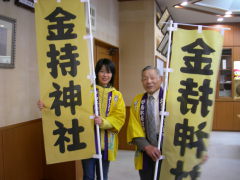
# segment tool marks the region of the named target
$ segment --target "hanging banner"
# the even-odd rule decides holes
[[[42,111],[44,140],[45,146],[46,158],[48,164],[60,162],[91,158],[95,152],[94,135],[94,122],[88,118],[93,114],[93,105],[90,80],[86,78],[90,73],[87,43],[82,37],[86,34],[84,8],[84,3],[81,3],[80,0],[62,0],[59,3],[55,0],[39,0],[35,5],[35,14],[38,60],[40,84],[40,98],[47,107]]]
[[[200,167],[208,146],[208,140],[212,125],[216,85],[223,42],[223,37],[220,32],[208,30],[204,30],[200,33],[196,30],[188,30],[178,29],[173,34],[172,54],[170,67],[174,70],[170,73],[169,82],[168,95],[166,100],[166,110],[169,114],[165,121],[163,147],[163,154],[166,158],[162,162],[160,177],[161,180],[186,180],[195,179],[200,176]]]

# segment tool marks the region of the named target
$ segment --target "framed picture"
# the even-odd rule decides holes
[[[166,52],[164,51],[168,50],[166,48],[168,47],[167,43],[168,45],[169,33],[167,33],[163,38],[161,42],[160,42],[158,47],[157,48],[157,49],[162,55],[166,57]]]
[[[15,0],[15,4],[18,6],[20,6],[28,9],[32,11],[34,11],[34,0]]]
[[[15,52],[15,47],[16,29],[16,20],[11,18],[0,15],[0,67],[3,68],[14,68]]]
[[[170,15],[167,21],[168,22],[164,24],[161,30],[161,32],[165,35],[167,33],[167,29],[169,26],[171,20],[172,20],[171,16]]]
[[[161,76],[165,76],[164,75],[165,61],[160,58],[156,56],[155,59],[155,65],[159,71]]]
[[[96,32],[96,19],[97,17],[96,12],[96,8],[95,6],[91,4],[90,7],[90,17],[92,32]],[[86,18],[85,22],[86,22],[87,33],[89,33],[89,22],[88,11],[85,11],[85,20]],[[86,9],[88,8],[87,3],[84,4],[85,9]]]
[[[168,45],[169,35],[168,30],[169,24],[172,19],[172,18],[168,10],[169,9],[165,9],[165,11],[164,11],[159,19],[160,20],[156,22],[157,29],[155,34],[158,35],[155,38],[156,46],[155,55],[165,58],[167,58]]]
[[[170,15],[168,9],[166,9],[162,15],[158,23],[158,26],[161,30],[162,29],[165,23],[163,22],[166,22],[168,19]]]
[[[164,77],[164,69],[166,66],[166,62],[157,56],[155,56],[155,67],[159,70],[160,76]],[[164,87],[164,81],[163,79],[161,86]]]
[[[162,15],[161,11],[160,6],[156,0],[156,24],[158,24],[158,22],[159,22]]]
[[[168,44],[169,42],[168,40],[164,47],[162,51],[162,55],[166,57],[167,57],[168,48]]]

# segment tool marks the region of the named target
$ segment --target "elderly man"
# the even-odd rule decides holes
[[[150,180],[154,178],[155,161],[160,158],[161,152],[157,147],[160,123],[160,113],[162,106],[163,93],[163,89],[161,88],[162,78],[159,73],[158,69],[152,66],[146,66],[142,71],[142,84],[146,92],[142,94],[136,96],[133,100],[130,111],[130,115],[128,127],[127,132],[127,139],[128,143],[132,143],[137,146],[137,150],[135,154],[135,168],[139,170],[140,180]]]

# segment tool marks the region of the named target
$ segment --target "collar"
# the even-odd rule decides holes
[[[99,85],[96,85],[96,86],[98,90],[98,91],[102,92],[103,91],[107,93],[116,89],[113,87],[103,87]]]
[[[157,90],[157,91],[152,94],[152,96],[153,96],[155,100],[159,98],[159,93],[160,89]],[[151,94],[148,94],[148,98],[150,95]]]

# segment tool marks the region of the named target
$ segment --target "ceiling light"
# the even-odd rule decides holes
[[[189,4],[187,3],[189,2],[185,1],[181,3],[181,6],[187,6]]]
[[[217,19],[218,22],[222,22],[223,20],[223,18],[221,17]]]
[[[231,15],[232,13],[232,11],[227,11],[226,10],[225,15]]]
[[[224,17],[232,17],[232,15],[230,14],[225,14]]]
[[[5,26],[1,24],[0,27],[4,27]]]
[[[173,6],[176,8],[183,8],[181,6],[177,5]]]

